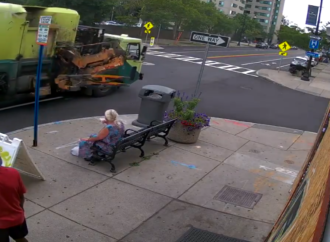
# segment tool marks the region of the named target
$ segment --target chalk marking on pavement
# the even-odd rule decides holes
[[[77,141],[76,141],[60,146],[55,148],[56,150],[69,147],[75,146],[79,144],[79,140]]]
[[[206,66],[233,72],[235,73],[242,74],[255,77],[258,77],[258,75],[254,75],[251,73],[255,73],[257,71],[250,69],[246,68],[228,64],[220,62],[214,61],[206,60],[205,65]],[[163,57],[175,60],[179,60],[192,63],[198,64],[202,64],[202,58],[187,56],[179,55],[168,53],[158,51],[154,51],[147,54],[160,57]]]
[[[281,60],[282,58],[278,58],[280,59],[275,59],[262,61],[254,62],[249,63],[241,64],[242,66],[255,64],[267,62],[276,61],[277,60]],[[288,57],[287,58],[283,58],[283,61],[285,59],[293,59],[297,57]]]

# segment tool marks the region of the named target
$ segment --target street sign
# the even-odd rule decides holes
[[[286,52],[279,52],[279,55],[283,56],[287,56],[289,54]]]
[[[209,44],[214,46],[223,47],[228,47],[231,38],[230,37],[217,35],[206,33],[191,31],[190,41],[200,43]]]
[[[280,49],[284,52],[289,50],[290,48],[291,50],[291,47],[286,41],[278,45]]]
[[[45,24],[50,25],[52,20],[52,16],[41,16],[39,20],[39,24]]]
[[[319,56],[319,54],[314,52],[306,52],[306,56],[313,57],[314,58],[318,58]]]
[[[317,18],[318,18],[317,16],[319,11],[319,7],[318,6],[308,5],[308,11],[306,21],[306,25],[316,26],[317,24]]]
[[[154,27],[152,23],[150,22],[149,22],[144,25],[144,26],[146,30],[145,29],[145,33],[149,33],[148,34],[152,32],[150,30]]]
[[[36,41],[38,45],[47,45],[49,32],[50,25],[52,20],[52,16],[40,16],[39,22],[37,35],[37,39]]]
[[[154,46],[155,38],[153,37],[151,37],[150,42],[150,46]]]
[[[40,24],[38,28],[37,37],[37,44],[42,45],[47,45],[48,39],[49,29],[49,25],[44,24]]]
[[[309,46],[310,50],[311,49],[317,50],[319,47],[320,42],[319,41],[318,39],[310,39]]]

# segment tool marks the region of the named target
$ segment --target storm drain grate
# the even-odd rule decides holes
[[[184,234],[183,235],[177,242],[249,242],[247,241],[225,236],[220,234],[213,233],[208,231],[192,227]]]
[[[253,209],[255,205],[259,202],[263,195],[259,193],[255,193],[236,188],[232,187],[226,185],[214,198],[215,200],[219,200],[219,201],[232,204],[238,206],[250,209]]]

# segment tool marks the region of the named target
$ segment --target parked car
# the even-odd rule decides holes
[[[269,47],[267,43],[260,42],[262,43],[258,43],[256,44],[256,48],[266,49],[270,48]]]
[[[274,49],[279,49],[279,48],[278,44],[271,44],[269,48]]]

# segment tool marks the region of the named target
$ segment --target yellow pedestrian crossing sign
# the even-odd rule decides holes
[[[283,56],[287,56],[288,53],[286,52],[279,52],[279,55]]]
[[[283,52],[287,51],[292,48],[291,47],[288,43],[289,42],[286,42],[286,41],[278,45],[279,47],[282,51]]]
[[[149,22],[144,25],[144,26],[146,30],[145,29],[145,33],[149,33],[148,34],[152,32],[150,30],[154,27],[152,23],[150,22]]]

